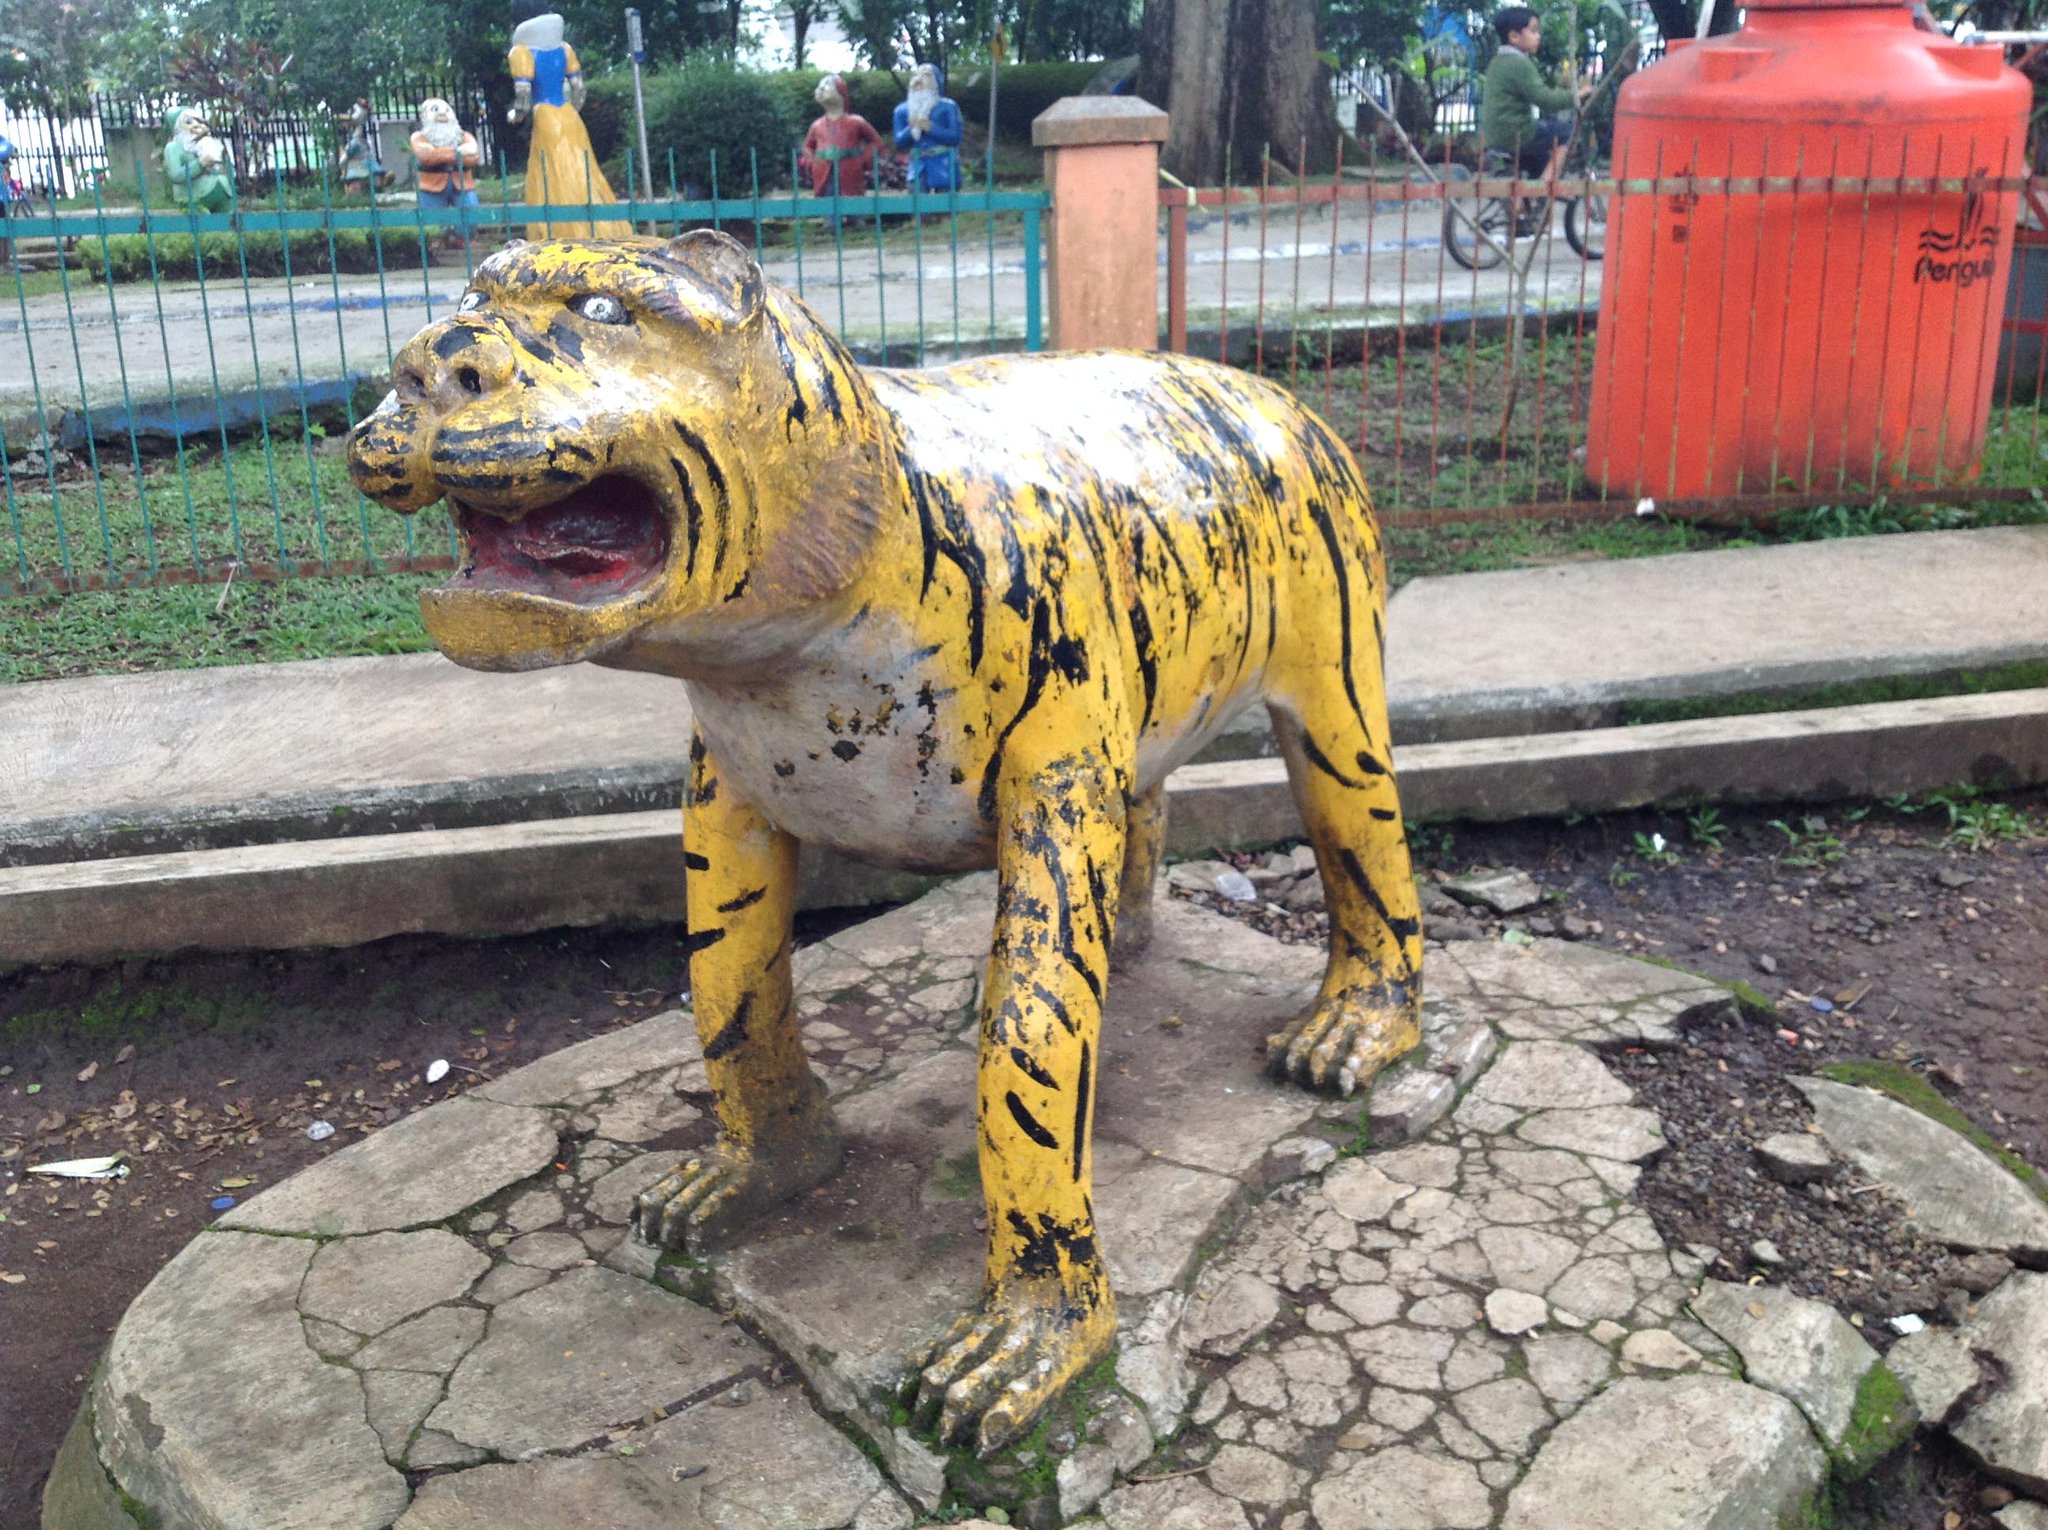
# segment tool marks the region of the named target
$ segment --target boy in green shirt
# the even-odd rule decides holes
[[[1566,112],[1590,93],[1590,86],[1552,87],[1545,85],[1533,59],[1541,41],[1541,20],[1534,11],[1522,6],[1509,6],[1496,13],[1493,22],[1502,44],[1485,72],[1480,130],[1487,147],[1514,153],[1521,176],[1555,180],[1561,172],[1565,148],[1572,135],[1571,121],[1554,114]]]

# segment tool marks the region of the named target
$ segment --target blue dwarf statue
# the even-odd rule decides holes
[[[952,191],[961,185],[957,149],[962,140],[962,120],[958,104],[944,94],[943,78],[936,65],[922,64],[913,69],[907,100],[895,107],[893,117],[895,146],[909,152],[909,185],[927,191]]]

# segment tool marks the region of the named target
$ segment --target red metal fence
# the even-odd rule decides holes
[[[1516,519],[1617,519],[1650,512],[1725,523],[1766,522],[1790,510],[1872,502],[1963,505],[2041,498],[2047,480],[2040,402],[2048,376],[2048,179],[2028,176],[1591,176],[1548,185],[1473,175],[1449,163],[1435,179],[1385,161],[1325,178],[1296,178],[1269,159],[1257,183],[1213,188],[1162,187],[1167,349],[1248,367],[1287,385],[1325,415],[1358,450],[1386,520],[1399,527]],[[1631,286],[1635,302],[1661,279],[1653,268],[1605,270],[1622,259],[1607,232],[1653,219],[1757,206],[1766,217],[1829,197],[1825,238],[1845,243],[1857,230],[1910,265],[1916,255],[1872,209],[1905,228],[1899,206],[1965,206],[1980,222],[2006,198],[2020,201],[2019,239],[1982,269],[1991,309],[1961,372],[1981,362],[1990,375],[1988,427],[1968,463],[1906,473],[1871,444],[1869,473],[1813,461],[1812,440],[1733,492],[1673,498],[1637,483],[1604,483],[1585,455],[1604,293]],[[1726,311],[1779,317],[1788,300],[1759,263],[1717,259],[1696,247],[1662,274],[1670,303],[1712,281],[1747,284],[1716,299]],[[1819,308],[1830,313],[1868,306],[1885,260],[1872,258],[1820,290]],[[1955,335],[1936,333],[1914,314],[1916,371],[1935,368]],[[1848,383],[1822,369],[1813,378],[1811,407],[1823,419]],[[1646,352],[1609,358],[1627,384],[1660,359]],[[1696,336],[1685,364],[1712,368],[1712,343]],[[1885,378],[1878,388],[1941,387],[1923,376]],[[1776,407],[1760,390],[1744,411]]]

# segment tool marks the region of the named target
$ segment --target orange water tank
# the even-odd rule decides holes
[[[1734,179],[1735,186],[1666,188],[1611,200],[1585,471],[1604,492],[1663,499],[1954,482],[1973,474],[1983,449],[2019,194],[1975,182],[2022,173],[2030,85],[1993,47],[1967,47],[1915,28],[1906,5],[1748,0],[1740,31],[1684,46],[1627,81],[1618,99],[1612,171],[1619,180]]]

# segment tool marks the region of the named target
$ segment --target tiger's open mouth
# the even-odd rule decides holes
[[[655,495],[637,480],[606,474],[559,500],[512,518],[457,503],[456,520],[469,550],[466,564],[447,589],[517,590],[579,604],[599,604],[619,598],[653,578],[667,562],[670,544],[669,524]]]

